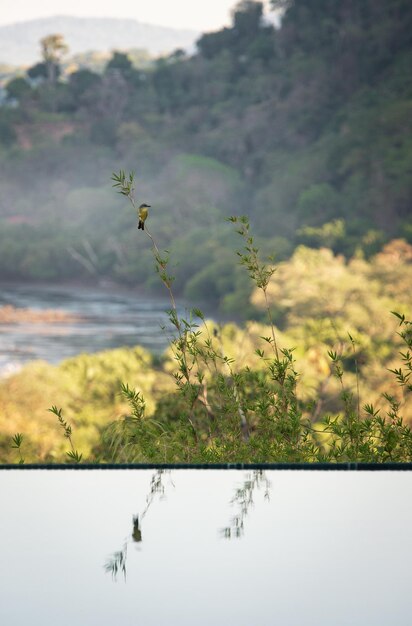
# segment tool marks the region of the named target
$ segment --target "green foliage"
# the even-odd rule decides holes
[[[84,68],[59,78],[64,42],[52,35],[37,74],[33,67],[28,70],[31,86],[21,76],[17,109],[0,108],[0,141],[4,155],[0,170],[0,238],[8,240],[8,220],[22,223],[13,232],[13,245],[2,248],[1,278],[103,277],[153,288],[148,240],[137,251],[132,236],[133,216],[124,211],[111,212],[103,174],[117,161],[124,170],[135,164],[142,181],[137,195],[157,198],[151,221],[161,247],[180,250],[176,293],[195,298],[204,291],[221,311],[230,311],[246,292],[235,263],[228,260],[227,241],[222,219],[232,213],[248,213],[262,250],[276,237],[287,242],[288,255],[298,243],[328,247],[350,258],[356,251],[371,256],[393,237],[410,237],[407,217],[411,201],[410,173],[412,150],[410,127],[412,90],[407,24],[412,23],[411,8],[405,0],[399,0],[396,11],[389,11],[385,0],[373,4],[362,0],[357,10],[349,0],[339,3],[318,3],[310,8],[301,0],[287,5],[281,28],[276,30],[262,20],[262,3],[242,2],[234,8],[231,26],[199,38],[197,55],[175,54],[152,63],[143,59],[138,68],[130,55],[115,51],[99,73]],[[27,229],[24,224],[49,235],[41,238],[41,252],[27,251]],[[84,231],[98,261],[93,270],[78,259],[83,256]],[[206,261],[194,271],[190,246],[202,228],[206,234],[195,252]],[[224,257],[224,278],[217,284],[217,262]],[[87,187],[89,195],[82,210],[81,195]],[[56,249],[60,249],[60,261],[56,262]]]
[[[312,227],[308,226],[300,228],[297,234],[302,240],[302,242],[311,247],[321,246],[335,250],[340,247],[341,247],[346,235],[346,228],[344,220],[338,219],[331,222],[325,223],[320,227]]]
[[[400,423],[396,385],[408,392],[409,348],[401,352],[402,366],[396,362],[387,312],[410,306],[410,250],[400,236],[412,241],[408,218],[412,195],[410,176],[412,157],[411,126],[412,94],[410,36],[412,25],[412,4],[398,0],[395,8],[384,0],[352,2],[275,2],[286,11],[278,31],[262,21],[262,4],[247,0],[234,7],[232,25],[199,38],[197,55],[176,54],[136,68],[126,54],[115,52],[100,75],[80,69],[63,82],[59,77],[64,46],[61,38],[44,40],[43,62],[28,70],[31,88],[20,83],[17,109],[0,108],[0,275],[6,279],[108,278],[149,287],[159,283],[151,270],[153,263],[171,302],[170,318],[176,333],[170,354],[158,369],[131,359],[147,405],[139,427],[150,429],[146,443],[126,445],[137,422],[134,418],[121,433],[116,452],[129,458],[185,458],[314,458],[396,457],[399,451],[387,423],[394,424],[401,441],[407,442],[407,432]],[[53,371],[38,363],[17,379],[39,403],[33,379],[51,395],[58,392],[57,373],[63,376],[70,421],[80,411],[82,450],[113,458],[110,446],[96,444],[96,432],[122,411],[109,377],[103,374],[107,356],[95,357],[96,370],[107,384],[107,394],[99,387],[97,375],[69,383],[67,371],[94,369],[84,356]],[[229,315],[267,318],[268,326],[248,326],[253,342],[240,332],[176,314],[176,294],[208,303]],[[247,221],[235,221],[245,244],[238,257],[255,285],[254,292],[232,255],[233,244],[222,219],[230,213],[248,213],[258,237],[251,237]],[[112,180],[116,189],[130,200],[132,210],[114,210],[105,176],[115,161],[122,167]],[[25,431],[27,455],[39,444],[41,458],[58,457],[62,450],[48,439],[42,449],[32,429]],[[148,200],[153,206],[145,235],[136,240],[136,205]],[[165,375],[173,363],[179,398],[166,383],[159,393],[146,380]],[[98,391],[89,407],[95,421],[88,431],[80,397],[91,393],[92,381]],[[257,250],[281,262],[274,274],[272,262],[262,264]],[[131,374],[119,353],[112,370]],[[248,345],[246,363],[233,350],[233,344]],[[21,429],[22,412],[7,428],[8,436]],[[127,172],[131,163],[138,165],[139,189]],[[394,385],[386,388],[385,367],[394,374]],[[13,381],[1,382],[0,395],[4,397]],[[368,398],[366,416],[362,415],[360,396]],[[387,419],[383,420],[382,392],[386,393]],[[335,356],[331,366],[324,356],[328,350]],[[286,346],[297,345],[293,354]]]
[[[14,462],[10,452],[10,440],[17,431],[24,434],[24,456],[26,462],[64,462],[67,458],[66,440],[55,414],[47,411],[57,400],[66,420],[71,426],[75,435],[75,448],[83,454],[83,458],[99,459],[99,445],[100,433],[108,424],[117,419],[128,409],[120,392],[122,382],[139,390],[145,397],[147,414],[152,415],[160,398],[172,390],[172,383],[167,374],[154,365],[152,356],[140,346],[135,348],[120,348],[95,354],[84,354],[67,360],[56,366],[40,362],[33,362],[14,375],[0,381],[0,431],[2,435],[0,442],[0,462]]]
[[[109,61],[106,66],[106,72],[115,71],[127,76],[132,72],[132,63],[127,54],[115,51],[112,57]]]
[[[406,348],[399,347],[402,366],[392,365],[392,352],[388,350],[390,325],[384,330],[382,323],[385,307],[395,305],[396,300],[380,293],[381,285],[390,284],[394,294],[402,294],[403,303],[410,297],[410,246],[403,241],[393,242],[370,263],[354,258],[347,266],[343,257],[334,257],[331,251],[300,248],[291,260],[276,267],[262,261],[247,218],[234,216],[230,219],[244,245],[237,255],[255,287],[256,304],[264,308],[268,326],[250,325],[242,331],[231,325],[222,328],[208,321],[198,308],[183,316],[177,311],[169,267],[169,253],[160,251],[151,233],[146,229],[140,235],[149,237],[155,269],[170,298],[169,321],[175,333],[164,359],[154,366],[150,356],[140,349],[79,356],[60,365],[54,376],[59,380],[59,390],[65,389],[66,403],[75,416],[79,439],[85,442],[95,461],[133,462],[270,462],[410,461],[412,457],[412,433],[401,412],[407,416],[412,366],[412,340],[411,323],[403,313],[395,313],[401,327],[399,338]],[[372,358],[379,345],[396,385],[381,391],[387,407],[377,406],[371,395],[364,405],[364,382],[374,367]],[[113,174],[114,187],[135,206],[134,174]],[[62,409],[51,408],[70,443],[70,450],[66,454],[73,462],[81,462],[82,454],[73,445],[71,424],[62,417]],[[288,322],[289,339],[275,327],[271,303],[287,309],[283,319]],[[84,439],[83,429],[92,427],[85,398],[92,404],[95,423],[93,432]],[[316,378],[316,396],[311,399],[305,379],[312,372]],[[2,391],[8,398],[17,378],[25,379],[23,373],[4,382]],[[51,380],[48,367],[36,369],[47,386]],[[299,340],[298,351],[289,349],[286,342],[293,336]],[[43,400],[47,397],[38,377],[33,384]],[[118,399],[118,389],[129,405],[128,414]],[[327,303],[327,319],[322,322],[323,298]],[[24,396],[35,402],[33,385]],[[303,375],[298,375],[298,360],[305,365]],[[114,406],[120,419],[109,419]],[[378,314],[379,323],[374,330],[370,327]],[[322,351],[330,356],[331,366],[326,363]],[[130,382],[138,377],[139,388]],[[350,327],[350,320],[356,320],[358,326]],[[46,450],[45,458],[57,453]],[[20,448],[21,439],[15,439],[14,444]],[[307,335],[300,335],[307,325]]]
[[[321,223],[326,219],[340,212],[340,199],[338,194],[328,183],[323,183],[312,185],[303,191],[299,196],[297,203],[297,209],[299,217],[304,221],[309,219],[312,224],[318,221]]]
[[[9,110],[0,110],[0,147],[9,148],[16,142],[17,136],[13,123],[14,112]]]
[[[24,437],[22,433],[17,433],[12,437],[12,442],[13,442],[11,446],[12,449],[17,449],[19,453],[19,464],[24,464],[24,459],[22,455],[21,447],[23,442]]]
[[[7,93],[9,99],[15,99],[19,101],[27,96],[31,91],[31,88],[28,82],[22,77],[18,77],[9,81],[5,86]]]
[[[262,348],[255,349],[259,366],[238,367],[235,360],[224,353],[219,329],[209,327],[201,310],[195,309],[189,318],[178,317],[171,286],[166,273],[167,261],[163,261],[153,240],[153,253],[162,281],[170,293],[173,308],[169,312],[170,321],[178,333],[171,343],[171,368],[179,397],[163,398],[152,419],[145,416],[145,402],[141,394],[123,384],[122,390],[131,405],[131,415],[108,428],[102,442],[114,459],[125,461],[172,462],[180,461],[225,462],[235,461],[276,462],[404,461],[412,459],[412,432],[399,413],[401,403],[389,394],[385,395],[388,405],[386,420],[370,403],[364,406],[365,417],[361,415],[357,341],[349,334],[350,347],[355,361],[356,396],[346,387],[342,353],[329,350],[335,376],[341,389],[342,414],[326,415],[315,423],[298,394],[298,378],[293,351],[277,345],[279,341],[273,322],[267,292],[275,269],[261,262],[246,217],[231,219],[244,242],[244,250],[238,253],[240,261],[263,296],[268,317],[270,333],[260,338],[269,350],[269,357]],[[392,370],[401,386],[408,383],[411,370],[412,356],[408,353],[401,353],[406,369]],[[410,348],[411,342],[410,323],[398,313],[399,321],[408,328],[400,335]],[[120,174],[124,186],[127,177]]]
[[[46,62],[39,62],[33,66],[28,69],[27,74],[29,78],[34,79],[46,79],[48,75]],[[56,65],[55,70],[57,77],[60,70]]]
[[[64,436],[69,442],[70,446],[70,450],[66,452],[69,459],[73,462],[77,464],[81,462],[83,455],[76,450],[73,443],[72,436],[72,428],[70,424],[66,421],[64,419],[62,415],[62,409],[58,409],[54,406],[48,410],[52,413],[57,417],[59,425],[61,426],[64,432]]]
[[[125,197],[130,197],[134,191],[134,184],[133,186],[134,178],[134,172],[130,172],[130,173],[127,179],[124,171],[120,170],[119,174],[113,173],[112,175],[112,179],[115,183],[111,186],[118,188],[118,193],[127,196]]]

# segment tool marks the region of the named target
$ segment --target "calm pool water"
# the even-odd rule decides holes
[[[30,471],[0,471],[0,486],[2,497],[2,531],[0,537],[0,623],[8,626],[39,625],[124,626],[149,625],[329,626],[410,625],[412,606],[409,575],[412,556],[412,472],[339,472],[267,471],[262,475],[256,472],[207,470],[178,470],[161,473],[152,470]],[[116,574],[113,562],[120,566]]]

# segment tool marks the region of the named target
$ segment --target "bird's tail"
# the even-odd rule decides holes
[[[144,222],[140,219],[139,218],[138,229],[140,229],[144,230]]]

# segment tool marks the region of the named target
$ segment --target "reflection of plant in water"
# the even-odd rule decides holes
[[[127,550],[128,540],[126,540],[122,549],[122,550],[113,553],[110,558],[108,558],[104,566],[105,571],[112,574],[113,579],[116,580],[119,572],[122,572],[126,581],[126,566]]]
[[[238,508],[238,512],[230,521],[229,525],[220,531],[225,538],[238,538],[243,535],[245,519],[254,503],[253,497],[255,490],[259,490],[264,486],[264,499],[269,499],[269,491],[271,484],[263,470],[256,470],[247,474],[242,486],[237,488],[233,497],[230,502]],[[146,497],[146,505],[144,511],[140,516],[136,515],[133,518],[133,531],[125,540],[121,550],[113,553],[107,560],[104,566],[105,571],[111,574],[114,580],[117,580],[117,576],[122,573],[126,581],[126,567],[128,546],[131,542],[138,543],[142,542],[142,534],[140,522],[145,516],[156,496],[160,496],[160,500],[164,496],[165,490],[163,477],[165,473],[170,474],[170,470],[159,469],[151,476],[150,489]]]
[[[163,475],[166,473],[170,474],[170,470],[165,470],[159,469],[152,475],[149,492],[146,498],[146,505],[144,510],[140,517],[137,515],[133,517],[133,533],[125,539],[122,550],[113,553],[107,560],[104,566],[105,571],[112,574],[113,579],[116,580],[119,573],[121,572],[126,580],[126,565],[128,544],[132,541],[139,544],[142,540],[142,534],[140,526],[140,522],[145,516],[152,503],[158,494],[161,499],[164,495],[165,489],[163,482]]]
[[[259,490],[263,485],[265,489],[264,498],[269,500],[269,494],[270,482],[266,476],[265,472],[261,470],[255,470],[252,474],[247,474],[242,486],[236,489],[235,494],[230,503],[238,507],[238,512],[230,521],[228,526],[221,529],[221,533],[224,537],[229,539],[233,537],[238,538],[242,536],[244,532],[244,525],[245,519],[248,514],[249,510],[254,505],[253,496],[255,489]]]
[[[164,497],[165,489],[163,482],[163,475],[166,473],[170,475],[170,470],[157,470],[152,476],[150,484],[150,490],[146,498],[146,506],[141,516],[142,520],[146,514],[156,495],[159,495],[161,500]]]

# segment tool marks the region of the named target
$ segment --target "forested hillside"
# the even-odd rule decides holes
[[[262,3],[244,0],[235,7],[231,26],[200,37],[192,57],[179,50],[167,57],[135,63],[125,53],[115,52],[101,71],[79,66],[68,72],[63,63],[68,53],[63,34],[45,38],[40,61],[7,85],[7,98],[0,108],[0,280],[97,282],[110,280],[171,295],[170,322],[176,333],[166,354],[154,357],[140,347],[75,357],[55,367],[38,361],[0,382],[0,459],[57,460],[78,458],[75,446],[91,461],[412,461],[410,390],[412,370],[412,222],[412,4],[406,0],[272,0],[284,13],[279,30],[264,20]],[[151,204],[146,232],[139,231],[127,184],[129,171],[135,171],[134,202]],[[215,321],[208,323],[197,308],[180,318],[174,300],[207,309]],[[24,450],[17,438],[13,450],[9,443],[16,432],[24,432]],[[225,320],[245,321],[243,326],[216,323]]]
[[[111,171],[120,168],[136,170],[139,183],[137,198],[152,205],[151,225],[161,245],[172,251],[179,270],[176,288],[189,297],[204,298],[228,313],[235,294],[244,295],[243,282],[232,254],[232,239],[223,217],[246,212],[264,250],[279,260],[290,257],[296,245],[326,246],[347,256],[374,254],[394,236],[412,241],[410,220],[412,153],[411,133],[412,89],[412,7],[408,0],[296,1],[287,4],[280,30],[262,20],[262,4],[243,0],[234,10],[232,26],[198,39],[196,54],[188,58],[182,50],[137,70],[124,53],[115,53],[102,74],[79,68],[63,80],[58,75],[63,56],[45,58],[7,86],[10,105],[0,108],[0,279],[64,279],[97,280],[101,278],[152,285],[151,259],[147,242],[136,245],[134,229],[135,216],[112,198],[109,181]]]

